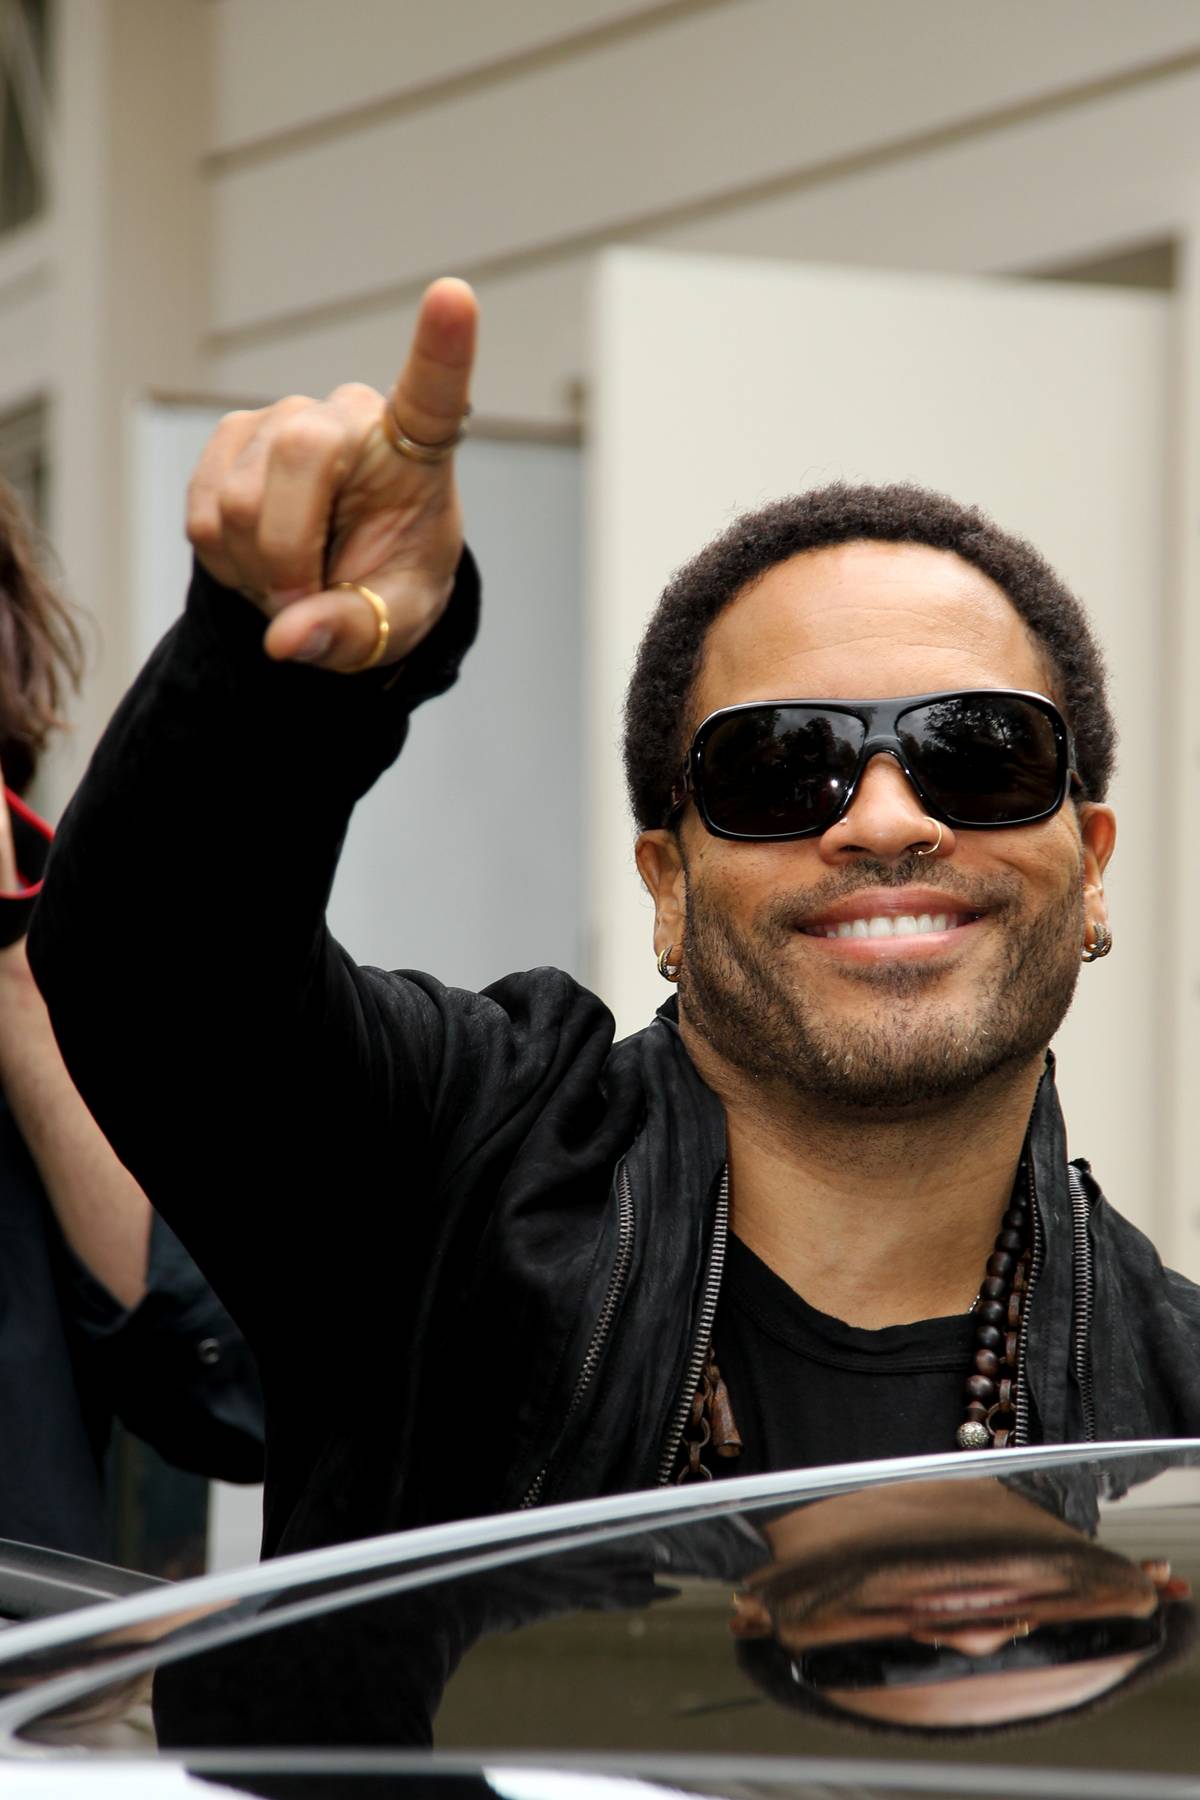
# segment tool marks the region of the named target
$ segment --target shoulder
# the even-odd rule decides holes
[[[1200,1333],[1200,1285],[1165,1264],[1150,1237],[1121,1213],[1104,1194],[1087,1164],[1080,1165],[1091,1205],[1090,1225],[1100,1264],[1098,1272],[1111,1286],[1124,1291],[1143,1308],[1153,1302],[1177,1315],[1189,1329]]]
[[[509,974],[479,992],[450,986],[424,972],[367,970],[363,1004],[376,1008],[381,1033],[397,1047],[401,1041],[425,1091],[425,1102],[435,1126],[453,1124],[457,1135],[492,1131],[500,1121],[548,1107],[594,1105],[605,1087],[614,1035],[614,1018],[601,999],[562,969],[543,967]]]
[[[611,1048],[614,1034],[613,1016],[600,998],[564,971],[549,966],[509,974],[479,991],[454,987],[423,971],[363,969],[373,1001],[387,1016],[401,1014],[441,1041],[443,1047],[466,1054],[473,1050],[552,1059],[566,1048],[578,1053],[590,1044],[604,1055]]]

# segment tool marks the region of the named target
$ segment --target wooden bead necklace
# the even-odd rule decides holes
[[[957,1445],[964,1450],[1007,1447],[1016,1425],[1016,1402],[1024,1309],[1028,1293],[1031,1260],[1030,1205],[1026,1185],[1019,1177],[1012,1201],[1003,1216],[983,1282],[972,1311],[975,1322],[975,1347],[972,1371],[965,1380],[965,1417],[956,1434]]]

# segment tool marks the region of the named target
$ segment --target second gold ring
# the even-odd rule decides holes
[[[382,661],[387,649],[390,632],[390,620],[386,601],[372,589],[361,583],[350,581],[344,581],[333,584],[335,590],[346,590],[355,592],[367,601],[374,611],[376,620],[376,639],[371,651],[364,660],[344,672],[350,673],[360,673],[375,667]]]

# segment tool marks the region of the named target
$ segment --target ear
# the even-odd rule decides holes
[[[1161,1599],[1184,1600],[1191,1598],[1191,1585],[1186,1579],[1173,1576],[1170,1562],[1159,1560],[1143,1560],[1139,1566],[1153,1584]]]
[[[655,905],[654,948],[657,954],[683,944],[686,907],[686,884],[684,863],[679,843],[674,833],[664,828],[644,832],[638,837],[635,853],[639,874]]]
[[[774,1636],[774,1628],[770,1615],[760,1599],[753,1592],[744,1591],[735,1593],[733,1600],[733,1612],[730,1622],[730,1632],[737,1638],[761,1638]]]
[[[1109,923],[1107,907],[1103,886],[1103,874],[1114,849],[1116,838],[1116,816],[1109,806],[1084,801],[1077,809],[1083,856],[1083,897],[1087,922]]]

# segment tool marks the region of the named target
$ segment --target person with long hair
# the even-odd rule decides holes
[[[114,1414],[177,1466],[235,1481],[261,1480],[263,1427],[257,1375],[241,1335],[170,1230],[156,1218],[146,1195],[109,1146],[68,1076],[26,958],[25,939],[52,833],[24,800],[48,741],[64,724],[64,703],[83,675],[83,649],[75,616],[46,573],[20,499],[0,481],[0,1080],[0,1425],[6,1452],[0,1463],[0,1535],[94,1557],[104,1554],[103,1461]]]

